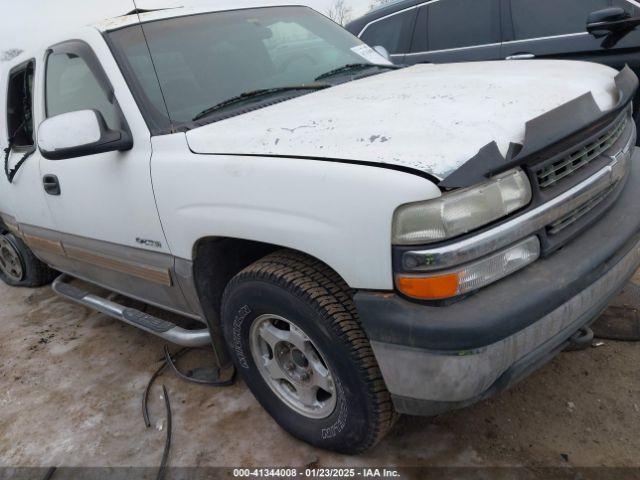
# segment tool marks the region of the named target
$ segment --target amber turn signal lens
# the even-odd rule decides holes
[[[477,290],[519,270],[539,258],[540,252],[540,243],[537,236],[532,236],[505,249],[489,255],[477,261],[458,267],[457,271],[451,271],[431,274],[418,275],[400,274],[396,275],[396,286],[399,291],[410,297],[425,300],[433,300],[453,297]]]
[[[399,291],[408,296],[414,298],[426,300],[432,300],[452,297],[457,294],[459,285],[459,277],[457,273],[451,273],[438,276],[425,277],[409,276],[396,276],[396,285]]]

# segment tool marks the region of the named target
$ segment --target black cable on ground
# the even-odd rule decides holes
[[[229,386],[233,384],[235,380],[235,374],[230,378],[226,380],[209,380],[196,378],[192,376],[187,375],[178,370],[178,369],[170,355],[167,345],[164,346],[165,361],[165,365],[169,365],[177,376],[182,379],[189,382],[205,385],[222,387],[225,386]],[[176,359],[178,358],[176,355]]]
[[[43,480],[51,480],[57,468],[58,467],[50,467],[45,474],[45,475],[43,478]]]
[[[150,392],[152,386],[155,381],[164,371],[168,366],[165,355],[161,360],[163,361],[162,365],[157,369],[151,377],[145,389],[142,401],[142,412],[145,425],[148,429],[151,426],[149,418],[148,407],[148,399]],[[188,348],[182,348],[173,355],[176,360],[185,354],[191,349]],[[165,344],[165,353],[167,352],[167,348]]]
[[[215,386],[228,386],[233,384],[235,379],[235,370],[229,380],[207,380],[193,377],[185,374],[178,370],[175,361],[184,355],[192,349],[186,347],[179,350],[172,356],[169,352],[168,346],[164,345],[164,354],[161,365],[151,376],[143,394],[142,403],[142,412],[144,421],[147,428],[151,426],[148,409],[148,400],[151,388],[157,378],[169,367],[170,367],[179,378],[196,384]],[[167,431],[164,450],[159,470],[156,479],[160,480],[164,479],[166,472],[166,467],[171,446],[172,426],[172,413],[168,393],[165,385],[162,385],[165,403],[167,419]]]
[[[166,467],[168,459],[170,449],[171,445],[172,431],[172,415],[169,397],[165,385],[162,385],[166,411],[167,421],[167,431],[166,436],[165,445],[159,470],[156,479],[160,480],[164,479],[166,472]]]
[[[570,343],[564,350],[565,352],[572,351],[578,351],[593,347],[592,346],[594,337],[594,334],[590,327],[583,327],[576,332],[570,339]]]

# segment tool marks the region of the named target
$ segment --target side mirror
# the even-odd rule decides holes
[[[391,61],[390,55],[387,49],[383,46],[379,46],[381,45],[373,47],[373,48],[376,52],[386,59],[386,60]]]
[[[587,25],[623,20],[629,17],[629,15],[623,8],[617,7],[612,7],[592,12],[589,15],[587,21]]]
[[[37,143],[40,151],[44,158],[51,160],[58,160],[90,155],[112,151],[122,151],[131,149],[134,144],[129,133],[122,131],[109,130],[102,115],[98,110],[81,110],[57,115],[43,121],[39,126]]]

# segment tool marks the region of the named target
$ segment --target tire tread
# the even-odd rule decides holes
[[[335,334],[347,345],[354,362],[357,366],[361,382],[365,385],[370,404],[373,408],[374,421],[368,433],[368,437],[356,450],[363,451],[370,448],[383,438],[393,426],[398,416],[394,408],[369,341],[360,323],[357,310],[353,301],[353,292],[334,270],[323,263],[302,253],[289,250],[281,250],[272,253],[248,266],[234,277],[227,287],[226,292],[230,291],[235,284],[251,279],[257,279],[276,284],[300,298],[305,299],[332,328]]]

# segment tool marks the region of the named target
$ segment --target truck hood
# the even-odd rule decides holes
[[[468,160],[489,142],[495,141],[504,156],[511,142],[523,143],[526,122],[590,91],[601,111],[615,107],[618,95],[614,79],[618,71],[598,64],[568,61],[534,60],[486,62],[415,66],[369,77],[305,95],[277,104],[190,130],[186,135],[190,149],[195,153],[212,154],[261,155],[334,159],[389,164],[416,169],[442,179]]]

